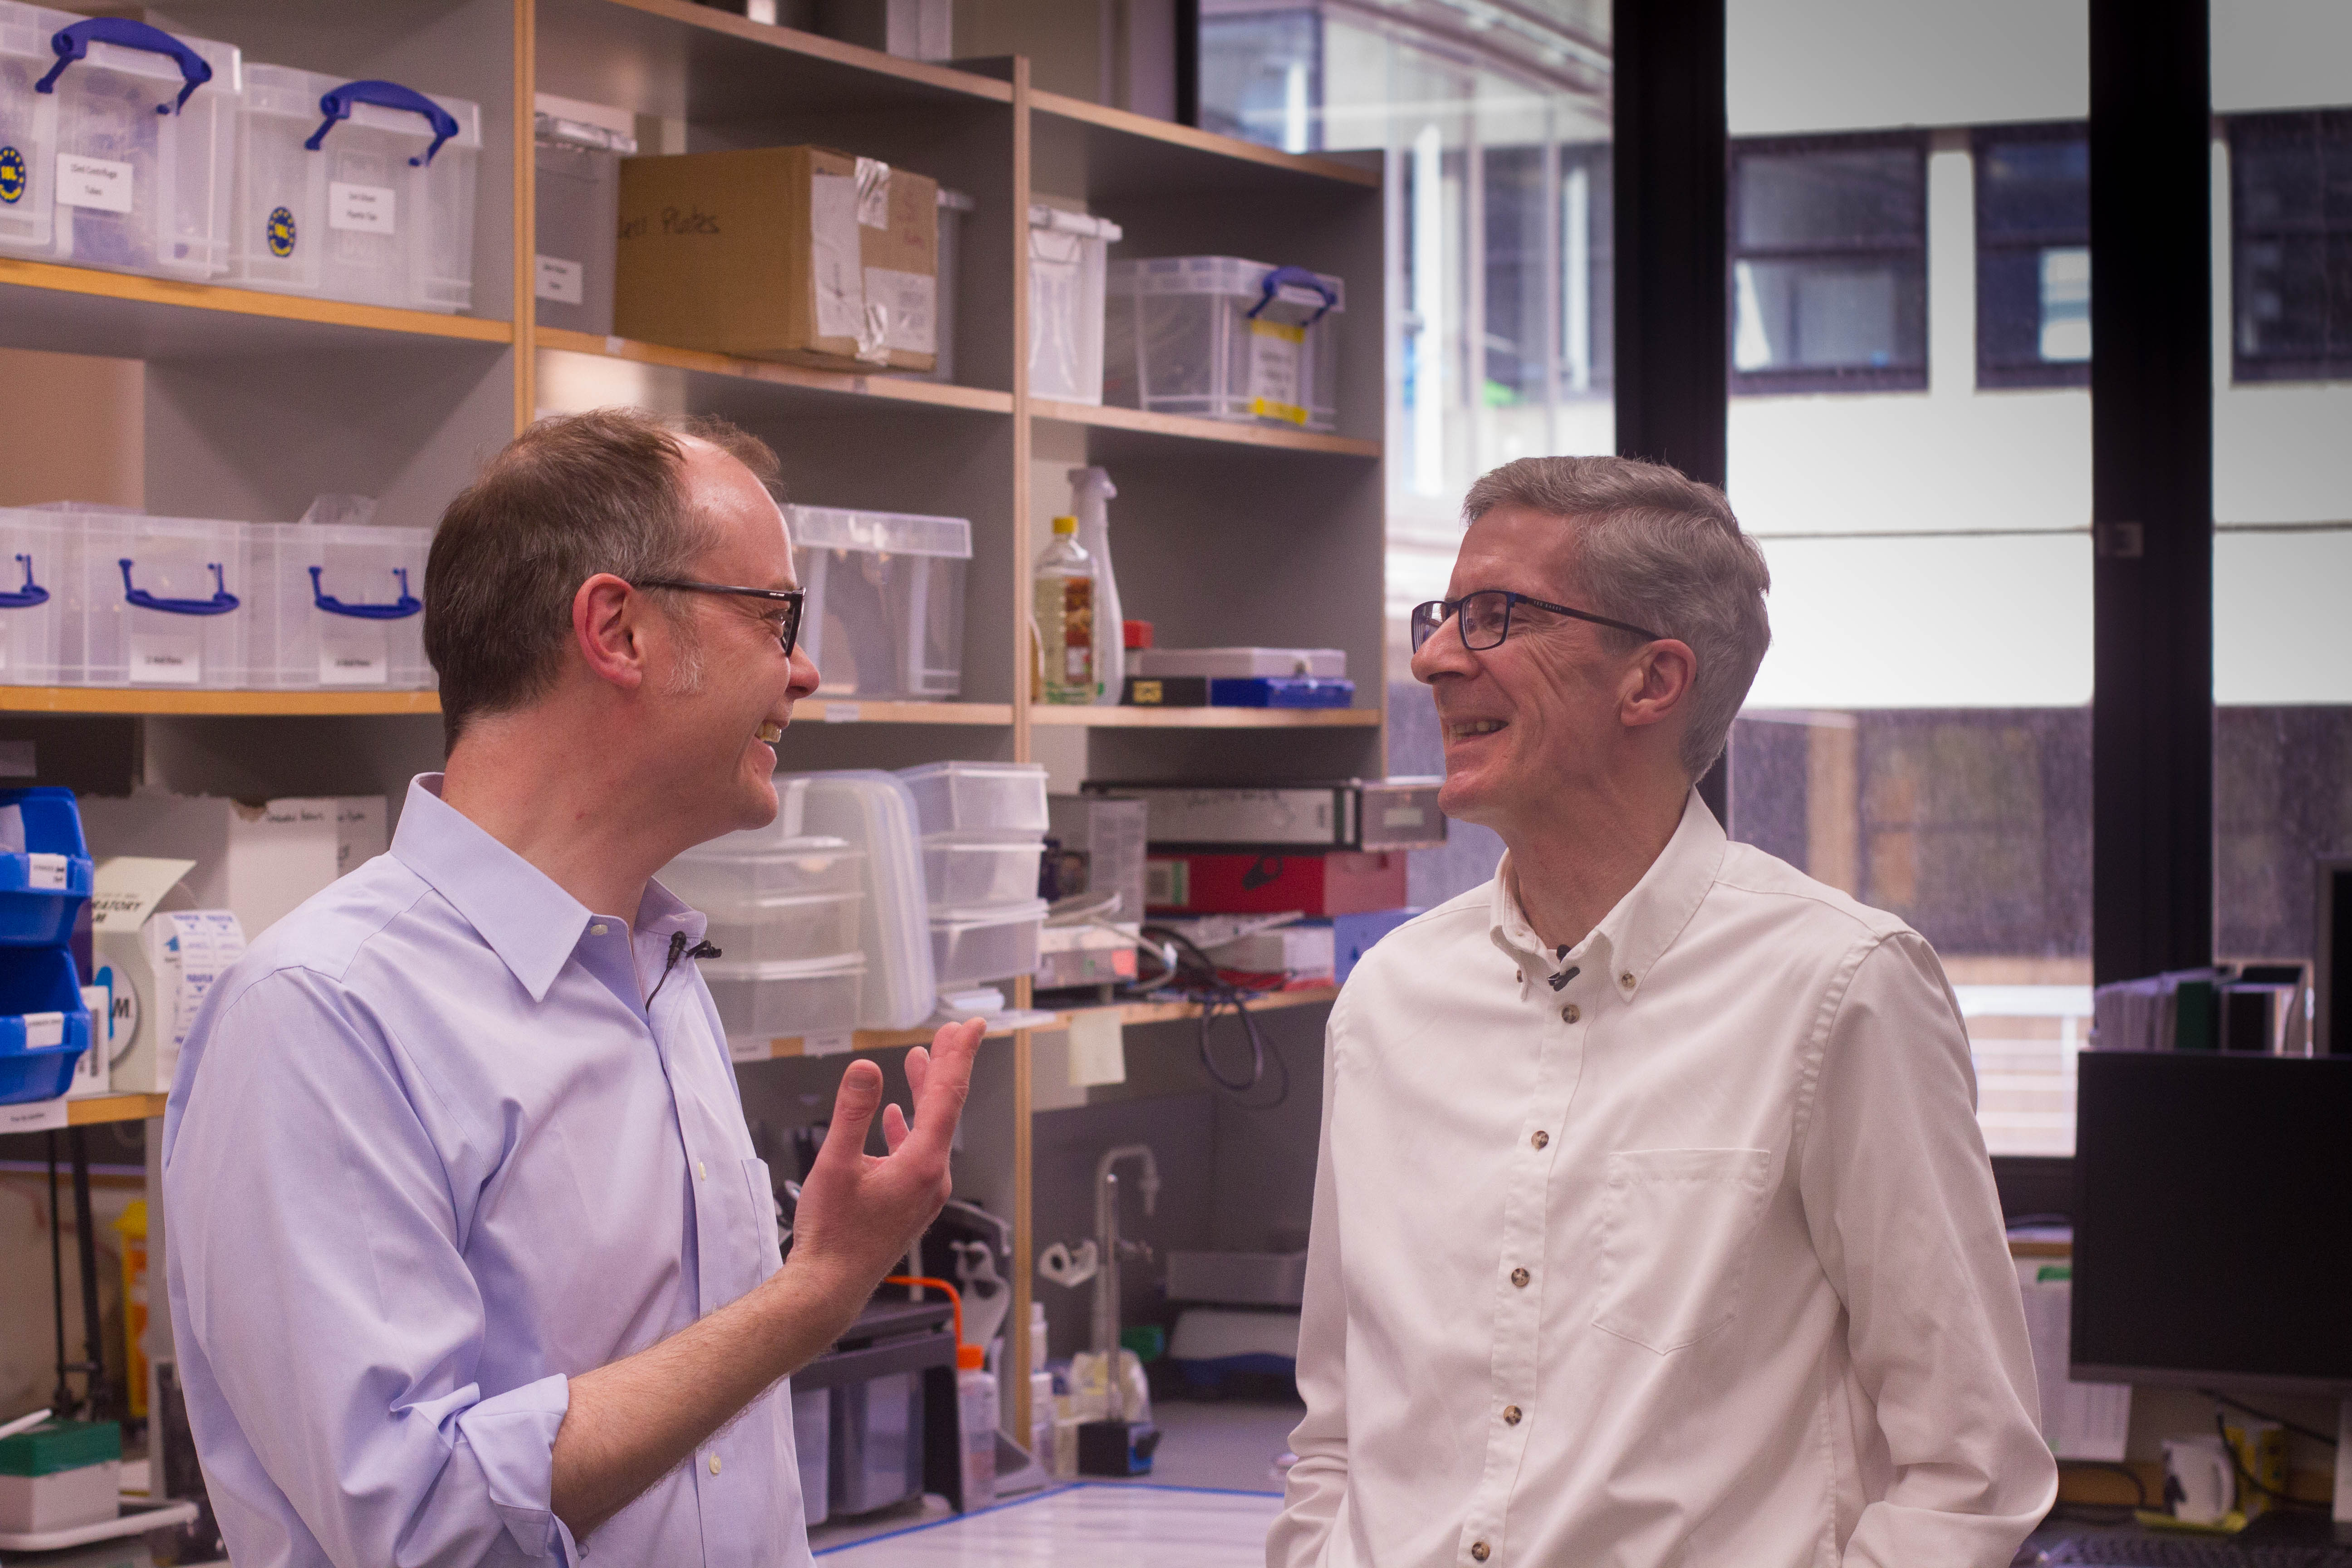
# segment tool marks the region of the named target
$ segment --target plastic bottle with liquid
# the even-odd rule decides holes
[[[1097,696],[1095,574],[1094,563],[1076,539],[1078,522],[1075,515],[1054,518],[1052,541],[1036,560],[1034,606],[1039,649],[1038,700],[1055,704],[1091,704]]]
[[[996,1489],[996,1441],[1000,1420],[999,1387],[995,1374],[986,1370],[984,1351],[982,1346],[960,1343],[957,1349],[957,1383],[963,1510],[968,1512],[993,1504]]]
[[[1118,494],[1106,469],[1097,467],[1070,468],[1067,476],[1072,486],[1072,508],[1079,521],[1078,541],[1093,563],[1095,581],[1094,607],[1095,625],[1107,629],[1095,647],[1097,694],[1093,700],[1097,705],[1117,705],[1122,701],[1126,662],[1123,638],[1119,634],[1123,615],[1109,550],[1107,502]]]

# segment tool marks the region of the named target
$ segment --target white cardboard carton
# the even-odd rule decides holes
[[[213,796],[190,797],[151,793],[123,798],[83,797],[79,804],[93,858],[140,856],[191,859],[196,865],[184,879],[197,908],[230,910],[247,936],[255,938],[312,895],[388,847],[387,811],[383,796],[285,798],[255,805]]]

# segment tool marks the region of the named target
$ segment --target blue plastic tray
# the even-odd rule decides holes
[[[90,1041],[90,1023],[71,955],[60,948],[0,950],[0,1105],[52,1099],[66,1092],[78,1059]],[[30,1014],[62,1014],[61,1037],[57,1044],[29,1045],[26,1016]]]
[[[1215,678],[1210,683],[1211,706],[1307,709],[1345,709],[1352,706],[1356,685],[1350,678],[1281,677]]]
[[[72,791],[64,788],[40,786],[0,790],[0,809],[15,805],[22,815],[25,846],[23,852],[0,851],[0,946],[57,946],[68,941],[81,908],[91,895],[93,872]]]

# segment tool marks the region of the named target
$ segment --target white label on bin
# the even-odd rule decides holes
[[[331,229],[391,236],[397,232],[396,191],[391,187],[330,182],[328,221]]]
[[[53,1100],[0,1106],[0,1134],[5,1134],[63,1129],[68,1125],[68,1097],[60,1096]]]
[[[580,262],[538,254],[535,258],[536,267],[535,294],[537,298],[568,305],[582,305],[584,301],[583,264]]]
[[[57,205],[126,214],[131,210],[133,199],[133,169],[132,164],[62,152],[57,155],[57,188],[54,199]]]
[[[360,626],[321,636],[317,675],[321,686],[388,685],[388,638],[382,626]]]
[[[863,270],[865,289],[869,305],[880,304],[886,312],[884,343],[889,349],[917,353],[933,353],[936,343],[936,279],[929,275],[868,267]]]
[[[823,718],[824,722],[831,723],[856,722],[862,721],[862,705],[856,701],[846,702],[835,700],[829,700],[823,704]]]
[[[25,1013],[22,1016],[27,1050],[58,1047],[64,1043],[65,1016],[62,1012]]]
[[[68,885],[68,858],[58,854],[34,853],[27,855],[26,888],[28,891],[65,891]]]
[[[1246,389],[1249,412],[1255,416],[1278,419],[1302,426],[1308,421],[1299,381],[1300,352],[1306,331],[1303,327],[1255,320],[1251,324]]]
[[[135,633],[130,639],[129,679],[134,683],[199,685],[203,678],[203,661],[200,639],[195,637]]]
[[[740,1061],[770,1059],[774,1055],[771,1042],[764,1039],[730,1036],[726,1038],[730,1060]]]
[[[826,1056],[848,1053],[853,1047],[854,1042],[851,1031],[838,1031],[818,1034],[802,1036],[802,1054],[805,1056]]]

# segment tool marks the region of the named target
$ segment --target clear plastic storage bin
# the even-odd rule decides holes
[[[229,45],[177,35],[125,17],[93,18],[0,0],[0,252],[86,266],[202,281],[224,276],[230,265],[229,204],[241,77],[239,50]]]
[[[609,126],[543,110],[535,116],[535,316],[539,325],[605,336],[613,331],[619,160],[636,152],[635,138]]]
[[[1092,405],[1103,403],[1106,264],[1108,246],[1121,239],[1120,226],[1106,219],[1034,204],[1030,208],[1030,389],[1033,396]]]
[[[960,693],[965,575],[971,551],[969,521],[963,519],[796,506],[788,509],[795,569],[808,599],[799,644],[821,672],[820,698],[949,699]]]
[[[928,837],[922,842],[926,883],[929,904],[936,909],[964,909],[1028,903],[1039,896],[1039,870],[1044,850],[1043,840],[974,838],[950,836]]]
[[[247,67],[237,151],[234,222],[235,277],[247,287],[402,308],[455,313],[470,306],[476,177],[481,147],[479,107],[466,100],[428,95],[401,84],[254,63]]]
[[[71,547],[79,581],[66,617],[65,636],[82,648],[82,678],[85,684],[235,688],[249,685],[249,640],[254,585],[248,568],[248,530],[245,523],[103,512],[61,512],[61,521],[78,534]]]
[[[919,1026],[930,1017],[939,1004],[927,923],[927,908],[913,799],[905,784],[889,772],[852,770],[778,778],[785,816],[798,816],[784,830],[839,837],[864,852],[864,897],[859,920],[859,944],[866,962],[868,977],[859,1006],[859,1026],[899,1030]]]
[[[47,686],[70,683],[79,672],[68,673],[62,656],[62,630],[66,611],[66,533],[55,513],[0,508],[0,685]]]
[[[1335,429],[1337,415],[1336,341],[1330,318],[1345,310],[1343,280],[1307,270],[1223,257],[1188,257],[1117,262],[1109,266],[1105,395],[1111,405],[1232,421],[1268,420],[1324,431]]]
[[[1043,835],[1048,828],[1045,769],[1036,764],[950,761],[900,770],[898,774],[912,793],[923,835]]]
[[[1042,899],[1024,907],[993,910],[942,911],[930,921],[933,963],[938,984],[942,990],[1034,973],[1038,968],[1041,934],[1048,908]]]
[[[805,962],[860,954],[860,915],[864,899],[865,855],[839,837],[810,837],[775,840],[756,848],[734,847],[731,841],[761,835],[732,835],[679,857],[660,874],[664,886],[709,917],[708,940],[720,949],[725,962]]]
[[[422,590],[432,533],[421,529],[304,522],[247,527],[257,595],[250,654],[254,685],[292,688],[361,687],[403,689],[431,689],[436,681],[423,647]]]
[[[856,1026],[866,964],[861,953],[843,957],[804,962],[737,962],[731,959],[703,960],[698,966],[718,1009],[732,1056],[767,1057],[770,1042],[780,1037],[847,1032]]]

